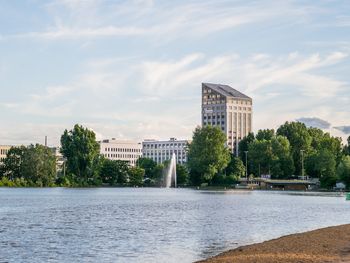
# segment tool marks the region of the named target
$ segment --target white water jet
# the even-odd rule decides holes
[[[174,181],[174,185],[175,189],[177,186],[177,182],[176,167],[176,156],[174,152],[170,161],[166,176],[166,188],[170,188],[172,184],[172,181]]]

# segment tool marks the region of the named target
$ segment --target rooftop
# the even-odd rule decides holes
[[[220,84],[206,83],[201,83],[205,86],[227,97],[241,98],[244,99],[251,99],[251,98],[244,94],[227,85]]]

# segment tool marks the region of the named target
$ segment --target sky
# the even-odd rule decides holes
[[[207,82],[227,84],[253,98],[254,109],[253,118],[254,130],[277,127],[285,122],[298,120],[312,126],[321,128],[335,136],[347,138],[350,134],[350,0],[295,1],[263,0],[259,1],[209,0],[196,1],[118,0],[0,0],[0,144],[14,145],[36,143],[43,143],[47,134],[49,145],[57,146],[64,129],[71,129],[76,122],[94,130],[98,138],[143,139],[191,138],[193,130],[200,124],[201,112],[201,82]]]

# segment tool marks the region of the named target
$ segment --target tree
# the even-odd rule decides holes
[[[337,168],[336,173],[339,179],[343,181],[346,185],[349,190],[350,186],[350,156],[344,156],[339,164]]]
[[[178,163],[176,167],[177,183],[179,185],[187,185],[189,180],[189,173],[187,168],[186,167],[186,166],[179,164]]]
[[[112,186],[117,184],[118,180],[119,172],[118,166],[118,162],[114,161],[115,160],[104,159],[103,162],[102,166],[100,170],[100,177],[103,183],[107,183]]]
[[[336,174],[336,162],[335,157],[331,152],[326,149],[319,151],[319,153],[315,153],[308,157],[306,161],[306,166],[308,175],[311,175],[312,177],[316,177],[320,178],[321,186],[325,188],[329,188],[333,186],[336,182],[337,179]]]
[[[56,177],[56,158],[52,152],[48,147],[37,144],[38,145],[31,145],[24,151],[23,158],[21,164],[21,174],[24,179],[31,185],[40,186],[51,186],[54,184]]]
[[[7,154],[6,158],[3,162],[3,166],[2,168],[3,172],[2,172],[4,177],[5,175],[9,180],[13,180],[17,178],[21,178],[22,177],[21,172],[21,164],[23,160],[24,152],[26,151],[26,147],[22,146],[18,147],[11,147]]]
[[[256,136],[256,139],[259,140],[266,140],[268,141],[272,139],[275,135],[275,130],[273,129],[265,129],[263,130],[259,130]]]
[[[61,152],[66,159],[67,171],[73,179],[79,182],[86,183],[94,176],[95,170],[99,167],[95,167],[95,163],[96,158],[99,158],[99,145],[96,141],[96,137],[94,132],[88,129],[78,125],[75,125],[73,129],[69,131],[65,130],[63,135],[61,137]]]
[[[249,145],[249,144],[255,140],[255,138],[254,133],[250,132],[249,134],[240,141],[238,146],[239,150],[239,156],[245,165],[245,151],[248,151]]]
[[[245,166],[240,158],[233,156],[231,156],[231,159],[226,169],[226,175],[231,176],[233,176],[237,178],[240,178],[245,176]]]
[[[136,165],[136,166],[145,170],[145,176],[149,178],[154,178],[155,166],[156,168],[157,164],[153,159],[142,157],[141,157],[137,160]]]
[[[347,140],[347,146],[345,146],[345,153],[346,155],[350,155],[350,135]]]
[[[145,174],[145,170],[141,168],[137,167],[131,167],[129,170],[129,185],[132,186],[142,186],[143,182],[143,179]]]
[[[258,141],[260,140],[255,140],[249,144],[248,155],[248,159],[250,166],[251,171],[256,175],[267,174],[271,174],[271,167],[273,159],[273,154],[271,145],[271,141],[264,140]]]
[[[272,156],[273,154],[272,159],[271,174],[273,178],[287,178],[294,174],[294,163],[290,153],[290,144],[287,138],[283,136],[276,136],[271,139]]]
[[[226,138],[225,134],[221,130],[220,128],[211,126],[206,126],[201,128],[199,127],[194,131],[192,143],[189,145],[188,154],[188,166],[190,171],[192,183],[195,185],[197,185],[205,182],[210,183],[214,176],[215,175],[223,171],[227,166],[230,160],[230,155],[229,150],[225,147]]]
[[[32,186],[51,186],[54,184],[56,177],[56,158],[50,149],[44,146],[36,144],[38,145],[31,145],[27,147],[22,146],[20,147],[12,147],[9,151],[4,161],[3,170],[3,176],[7,178],[10,181],[14,182],[14,185],[21,186],[29,185]]]
[[[301,161],[301,150],[304,150],[306,155],[308,155],[311,149],[312,138],[305,124],[298,122],[287,122],[280,126],[277,131],[277,135],[285,136],[289,140],[291,148],[291,155],[293,159],[295,167],[295,172],[298,174],[302,174]]]

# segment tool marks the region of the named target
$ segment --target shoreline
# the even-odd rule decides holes
[[[302,233],[292,234],[260,243],[243,246],[227,251],[213,257],[196,262],[199,263],[224,263],[228,262],[233,263],[237,262],[242,263],[277,263],[281,262],[292,263],[296,262],[301,263],[350,262],[350,224],[336,226],[323,228]]]

